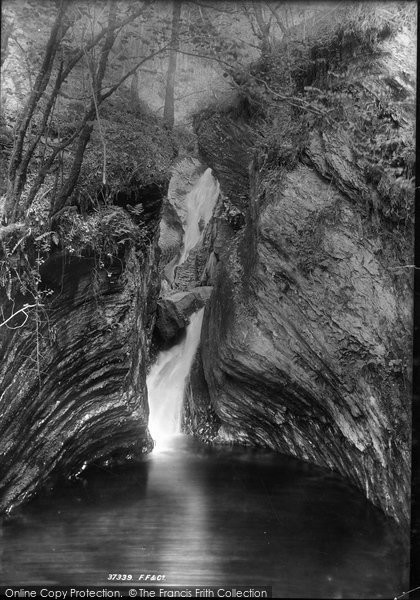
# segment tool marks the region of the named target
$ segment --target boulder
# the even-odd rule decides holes
[[[213,288],[207,285],[202,287],[197,287],[189,291],[174,292],[159,300],[157,307],[157,315],[155,327],[156,332],[160,339],[164,344],[169,343],[179,336],[189,322],[189,316],[204,306],[210,297]]]
[[[181,221],[175,208],[167,199],[163,204],[162,218],[160,222],[159,241],[159,247],[161,250],[161,254],[159,262],[159,267],[161,272],[165,272],[165,268],[172,263],[175,264],[179,258],[181,249],[183,236],[184,232]],[[170,283],[174,275],[170,271],[166,277]]]

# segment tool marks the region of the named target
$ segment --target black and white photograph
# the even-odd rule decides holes
[[[416,1],[283,0],[1,0],[0,163],[0,594],[7,598],[291,598],[416,600],[420,590],[412,562],[414,521],[412,481],[420,465],[414,455],[415,389],[413,385],[416,263],[415,240],[417,39],[418,9]]]

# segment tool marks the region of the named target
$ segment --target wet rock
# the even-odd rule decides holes
[[[165,200],[163,204],[163,210],[160,224],[159,245],[161,252],[159,263],[161,272],[170,262],[179,258],[182,244],[183,233],[184,233],[181,221],[175,208],[168,200]]]
[[[223,264],[203,323],[202,344],[203,371],[212,407],[232,438],[237,430],[237,441],[266,446],[337,470],[364,490],[368,497],[402,522],[407,522],[410,479],[409,388],[411,293],[408,282],[401,281],[398,293],[392,277],[376,253],[375,241],[359,230],[359,215],[352,202],[338,190],[334,190],[311,169],[302,165],[287,176],[283,189],[271,195],[250,228],[250,235],[254,236],[255,255],[248,237],[242,235]],[[203,383],[193,378],[191,395],[204,398]],[[397,358],[404,365],[398,373],[394,370]]]
[[[207,279],[202,279],[208,259],[209,249],[202,241],[198,246],[191,250],[186,260],[180,265],[175,268],[175,286],[177,290],[187,291],[198,287],[204,283],[207,283]]]
[[[163,206],[162,217],[161,217],[159,233],[159,247],[161,251],[159,259],[159,272],[163,290],[165,291],[170,289],[174,279],[175,269],[181,255],[182,245],[184,230],[181,221],[175,208],[168,200],[165,200]]]
[[[214,442],[219,433],[220,427],[220,420],[212,406],[211,400],[204,375],[200,348],[196,353],[185,387],[182,418],[182,431],[189,434],[199,437],[202,441],[209,442]]]
[[[243,121],[236,122],[229,118],[224,112],[211,109],[196,116],[194,124],[198,137],[200,154],[205,162],[211,166],[221,185],[223,192],[231,204],[241,210],[246,207],[249,189],[249,178],[248,167],[252,154],[251,150],[252,144],[252,133]]]
[[[40,310],[38,332],[33,326],[34,314],[30,315],[27,326],[14,330],[1,328],[0,359],[0,380],[2,384],[0,403],[1,466],[0,483],[0,511],[10,510],[58,479],[79,473],[91,464],[127,462],[139,459],[154,446],[147,428],[148,416],[146,381],[146,367],[159,287],[157,267],[157,232],[159,208],[147,223],[153,243],[147,247],[130,246],[116,259],[100,267],[96,256],[74,256],[56,251],[42,266],[42,284],[53,291],[51,305]]]
[[[185,206],[185,198],[205,170],[205,166],[197,158],[188,157],[177,162],[173,169],[168,191],[168,197],[169,201],[174,207],[180,219],[185,222],[187,214],[187,210]]]
[[[234,144],[227,142],[229,127],[223,120],[215,136],[212,132],[212,117],[204,116],[196,127],[208,164],[220,175],[222,192],[228,191],[229,203],[246,215],[246,224],[231,237],[218,258],[213,293],[205,312],[201,341],[202,377],[198,366],[190,381],[187,401],[190,427],[197,435],[197,427],[212,419],[213,411],[222,424],[215,440],[264,446],[334,470],[363,490],[366,497],[406,527],[410,518],[410,470],[412,278],[403,265],[410,264],[410,226],[405,229],[406,244],[380,214],[387,216],[380,189],[366,178],[365,161],[354,153],[340,129],[311,133],[305,151],[288,170],[267,172],[254,160],[246,176],[241,162],[228,173],[221,164],[225,153],[235,162]],[[385,54],[362,80],[375,91],[396,86],[382,77],[384,70],[392,70],[393,54]],[[407,127],[414,116],[402,110]],[[223,137],[224,153],[219,150],[220,133]],[[413,90],[407,85],[409,97],[413,98]],[[196,417],[192,407],[197,401]],[[238,194],[235,200],[235,179]]]
[[[235,231],[232,225],[226,217],[225,204],[225,198],[220,196],[215,208],[213,217],[210,220],[205,230],[202,242],[195,248],[190,253],[186,261],[176,268],[176,289],[185,291],[200,286],[211,286],[215,283],[221,256],[228,251],[229,246],[234,237]]]
[[[204,306],[210,297],[213,288],[209,286],[204,286],[195,288],[189,291],[183,291],[171,293],[158,301],[156,324],[156,332],[163,343],[169,343],[181,333],[189,322],[189,316]]]

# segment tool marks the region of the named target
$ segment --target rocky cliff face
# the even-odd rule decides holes
[[[190,316],[205,305],[210,296],[214,279],[212,275],[214,269],[209,263],[210,247],[217,245],[213,238],[221,227],[214,218],[210,218],[208,224],[202,223],[202,238],[191,248],[183,261],[179,264],[184,247],[185,237],[190,219],[188,215],[193,210],[189,194],[198,183],[205,170],[204,166],[198,159],[184,158],[176,163],[172,170],[172,175],[168,191],[168,199],[165,205],[160,225],[159,246],[161,251],[159,266],[162,282],[160,298],[157,305],[154,339],[154,350],[173,345],[185,332],[186,327],[190,321]]]
[[[158,301],[156,316],[155,331],[164,345],[173,342],[185,328],[189,321],[190,316],[205,305],[211,295],[212,287],[208,286],[201,286],[184,292],[174,292],[166,295]]]
[[[75,475],[92,463],[113,462],[134,460],[151,449],[153,444],[147,429],[148,413],[146,382],[146,366],[159,286],[157,271],[157,231],[162,200],[161,196],[142,197],[150,242],[148,246],[122,245],[118,258],[101,265],[96,255],[72,256],[67,252],[54,252],[42,267],[42,284],[53,290],[51,305],[41,310],[38,334],[31,325],[13,330],[2,329],[0,364],[0,379],[3,383],[0,407],[1,463],[1,510],[10,509],[21,503],[39,489],[61,477]]]
[[[367,171],[352,149],[349,135],[336,127],[324,132],[313,129],[298,160],[287,169],[265,169],[257,154],[245,176],[242,161],[231,174],[224,171],[224,155],[235,161],[235,143],[224,142],[220,149],[220,131],[212,137],[212,117],[199,120],[197,129],[207,162],[215,171],[231,201],[246,212],[246,224],[221,253],[215,289],[205,313],[201,343],[201,356],[197,357],[186,394],[186,410],[190,429],[202,438],[219,427],[216,439],[266,446],[338,471],[364,491],[367,497],[405,525],[409,520],[411,391],[410,386],[412,290],[410,275],[404,265],[411,264],[410,225],[402,233],[404,250],[392,234],[397,225],[387,225],[380,215],[389,209],[389,198],[383,192],[383,178],[374,182],[366,176]],[[402,62],[391,64],[382,58],[366,73],[365,86],[382,90],[394,80],[404,81],[404,97],[413,99],[414,89],[409,77],[402,74]],[[238,172],[240,197],[234,195],[234,174]],[[397,40],[399,57],[411,49]],[[219,121],[228,141],[232,126]],[[412,128],[412,115],[398,126]],[[242,140],[250,134],[244,130]]]

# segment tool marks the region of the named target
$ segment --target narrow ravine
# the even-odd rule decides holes
[[[134,465],[123,467],[97,467],[81,478],[55,490],[51,495],[41,495],[25,507],[17,518],[10,520],[0,531],[7,552],[3,555],[0,583],[7,584],[19,578],[20,584],[107,585],[108,573],[125,573],[135,585],[147,574],[162,577],[165,585],[224,586],[272,586],[273,596],[292,598],[306,596],[329,598],[395,597],[406,586],[406,554],[396,524],[368,502],[361,493],[336,474],[270,450],[233,446],[206,445],[190,436],[180,434],[181,414],[185,383],[200,341],[204,307],[192,314],[181,341],[160,352],[147,377],[150,430],[156,449]],[[170,292],[176,290],[176,269],[200,242],[214,209],[219,193],[218,183],[208,168],[185,199],[184,228],[184,247],[174,265],[174,279]]]
[[[420,530],[412,509],[417,481],[413,403],[413,308],[417,263],[414,256],[418,5],[408,1],[259,2],[156,0],[82,1],[5,0],[2,4],[0,179],[0,596],[33,596],[33,585],[46,586],[44,596],[72,597],[70,589],[55,593],[47,586],[100,586],[97,596],[120,596],[104,588],[125,585],[130,596],[190,597],[170,586],[230,586],[234,591],[213,596],[264,597],[237,592],[239,587],[271,586],[274,598],[400,598],[419,586],[419,565],[410,563]],[[142,584],[155,587],[144,595]]]
[[[184,337],[170,349],[161,351],[151,369],[147,379],[148,397],[150,414],[149,419],[149,428],[156,447],[160,446],[172,436],[180,432],[182,403],[186,379],[199,344],[204,309],[200,309],[192,315]],[[185,198],[185,213],[183,217],[184,235],[182,252],[178,260],[173,262],[173,272],[175,276],[172,286],[176,284],[176,268],[187,260],[190,252],[202,239],[205,228],[211,218],[219,193],[219,184],[212,174],[212,170],[208,168],[201,176]]]

